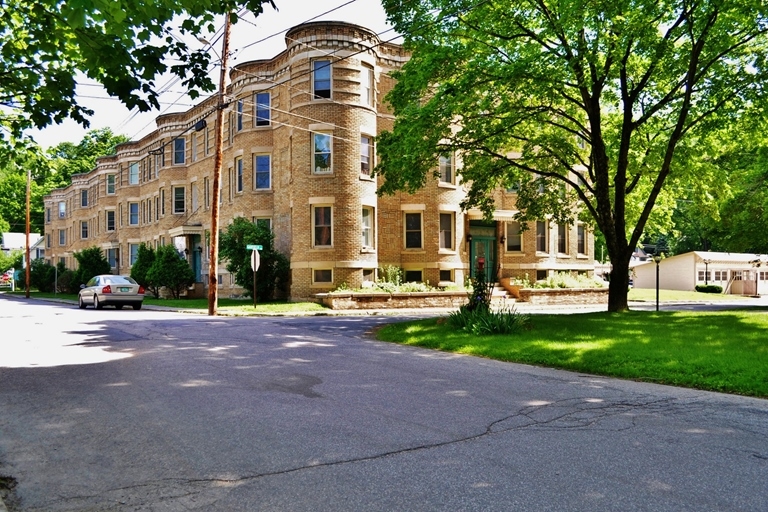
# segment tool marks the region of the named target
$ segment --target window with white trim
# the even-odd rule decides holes
[[[173,213],[176,214],[185,213],[185,192],[186,190],[184,186],[174,186],[173,189]]]
[[[88,239],[89,237],[89,230],[88,221],[81,221],[81,239]]]
[[[439,179],[440,183],[453,184],[455,179],[454,164],[454,159],[452,154],[444,154],[439,156],[439,171],[440,177]]]
[[[116,268],[117,266],[117,249],[115,248],[110,248],[106,249],[106,258],[111,268]]]
[[[133,243],[129,244],[129,265],[132,266],[136,262],[138,258],[138,254],[139,244],[138,244]]]
[[[577,225],[577,253],[581,255],[586,255],[587,253],[586,234],[586,230],[584,225]]]
[[[312,77],[313,97],[316,99],[331,99],[331,81],[332,69],[330,60],[316,60],[312,62]]]
[[[185,138],[175,138],[173,145],[173,164],[178,165],[185,163],[185,150],[186,152]]]
[[[62,201],[61,200],[58,204],[59,218],[64,218],[66,215],[66,202]]]
[[[361,157],[360,161],[361,165],[360,170],[361,174],[370,176],[374,163],[374,140],[371,136],[365,135],[361,135],[360,152]]]
[[[329,133],[322,133],[317,132],[312,133],[313,145],[313,174],[327,174],[332,173],[332,135]]]
[[[548,245],[547,241],[548,237],[547,222],[545,221],[536,221],[536,252],[548,252]]]
[[[522,240],[523,240],[520,222],[516,221],[508,221],[506,224],[506,252],[522,252]]]
[[[271,156],[267,154],[262,154],[258,155],[254,155],[254,188],[257,190],[267,190],[271,188]]]
[[[191,161],[197,161],[198,157],[198,148],[197,133],[193,133],[190,135],[191,153]]]
[[[130,202],[128,204],[129,224],[134,226],[139,225],[139,202]]]
[[[236,101],[236,131],[238,132],[242,131],[243,127],[244,100],[240,99]]]
[[[565,225],[557,225],[557,249],[558,253],[564,254],[568,254],[568,227]]]
[[[138,162],[133,162],[129,164],[129,185],[135,185],[139,183],[139,173],[140,171]]]
[[[422,214],[419,212],[404,212],[404,229],[405,249],[420,249],[423,247],[422,242]]]
[[[269,126],[271,121],[271,97],[269,92],[254,93],[255,113],[255,123],[257,127],[265,126]]]
[[[60,229],[58,230],[59,238],[59,245],[62,246],[66,245],[66,230],[64,229]]]
[[[116,175],[114,174],[109,174],[107,175],[106,176],[106,191],[107,195],[113,195],[115,194],[116,182]]]
[[[105,213],[105,219],[106,231],[110,232],[116,230],[115,221],[115,210],[107,210]]]
[[[361,103],[365,105],[372,106],[374,105],[374,71],[372,67],[364,64],[361,68],[360,73],[361,73],[360,88]]]
[[[243,177],[244,170],[243,165],[243,161],[242,157],[237,157],[235,160],[236,187],[236,192],[241,193],[243,190],[243,185],[244,175]]]
[[[87,189],[83,189],[82,191],[81,189],[81,207],[87,207],[88,205],[88,191]]]
[[[440,249],[445,249],[454,250],[454,213],[439,213],[439,245]]]
[[[254,216],[253,221],[255,225],[264,227],[270,230],[271,232],[272,228],[272,219],[269,217],[255,217]]]
[[[313,269],[313,284],[331,284],[333,281],[333,277],[332,269]]]
[[[373,207],[363,206],[362,209],[362,247],[369,249],[374,247],[374,222],[375,216]]]
[[[312,205],[313,247],[332,247],[332,207],[328,206]]]

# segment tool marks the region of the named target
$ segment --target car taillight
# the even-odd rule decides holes
[[[145,290],[143,286],[139,286],[138,294],[145,294]]]
[[[101,291],[103,294],[107,294],[112,293],[110,284],[109,286],[108,284],[107,286],[103,287]]]

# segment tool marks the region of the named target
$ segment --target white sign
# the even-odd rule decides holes
[[[255,273],[258,269],[260,265],[260,256],[258,250],[253,249],[255,250],[252,250],[251,259],[251,268]]]

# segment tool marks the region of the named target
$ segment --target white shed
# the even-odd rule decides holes
[[[768,294],[768,257],[756,254],[693,251],[663,259],[658,264],[659,289],[694,291],[696,285],[715,284],[723,287],[724,293],[740,295],[755,295]],[[633,267],[634,286],[638,288],[655,288],[657,264],[653,260]]]

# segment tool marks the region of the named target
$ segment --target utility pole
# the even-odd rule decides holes
[[[30,207],[31,185],[31,166],[27,162],[26,204],[26,221],[25,225],[26,241],[25,246],[26,250],[25,281],[25,297],[30,298],[30,269],[31,265],[30,256]]]
[[[231,13],[226,13],[225,20],[222,47],[219,91],[215,125],[215,156],[213,177],[212,214],[210,236],[209,269],[208,310],[208,316],[217,316],[218,287],[219,219],[220,183],[223,156],[222,152],[224,131],[223,124],[223,111],[226,106],[225,98],[228,69],[229,40],[231,20],[230,19]]]

